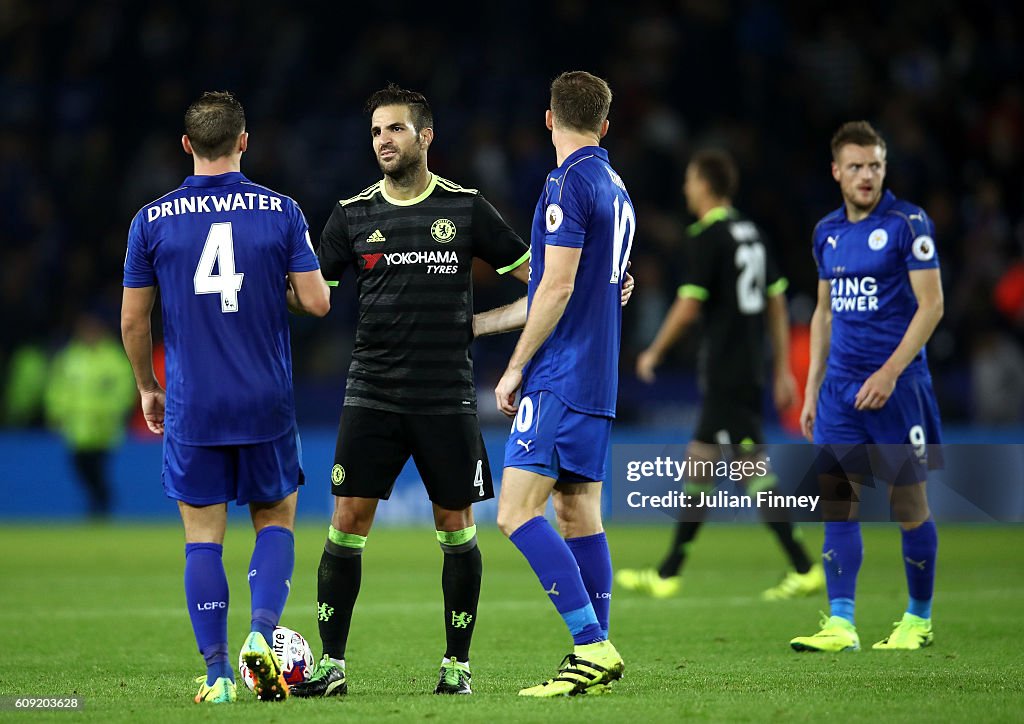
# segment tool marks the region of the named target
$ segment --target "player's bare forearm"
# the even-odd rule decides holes
[[[789,371],[790,365],[789,355],[790,351],[790,333],[788,311],[785,294],[777,294],[767,298],[767,308],[766,312],[770,343],[772,348],[773,369],[776,374]]]
[[[808,376],[805,391],[805,398],[816,397],[824,377],[830,345],[832,313],[831,308],[831,289],[828,281],[820,280],[819,285],[817,305],[811,319],[810,330],[810,343]]]
[[[319,270],[307,272],[290,272],[288,276],[288,284],[286,292],[286,301],[289,311],[295,314],[322,317],[328,313],[330,308],[330,289]]]
[[[137,288],[125,288],[123,293],[121,320],[122,341],[136,380],[136,385],[140,392],[152,392],[160,389],[153,366],[153,351],[151,327],[151,313],[155,298],[155,287]]]
[[[287,307],[290,313],[298,315],[307,315],[308,313],[302,308],[294,291],[289,284],[289,286],[286,292],[286,299]]]
[[[534,296],[522,333],[508,364],[508,369],[521,371],[551,334],[563,315],[573,292],[573,284],[557,283],[546,284],[542,279]]]
[[[699,316],[702,302],[692,297],[678,297],[670,309],[651,344],[637,356],[636,373],[639,379],[649,384],[654,382],[656,377],[655,370],[661,362],[668,350],[686,331]]]
[[[533,297],[522,333],[508,365],[507,371],[521,371],[551,334],[563,315],[574,290],[575,279],[582,252],[581,248],[546,245],[544,271]]]
[[[768,297],[766,312],[770,343],[772,347],[774,379],[772,395],[777,409],[781,411],[789,408],[796,399],[796,382],[790,368],[790,335],[788,311],[785,295],[780,293]]]
[[[890,357],[881,368],[898,377],[915,358],[927,343],[936,328],[944,313],[944,301],[938,269],[910,271],[911,284],[919,307],[913,316],[901,341]]]
[[[123,326],[122,331],[122,338],[126,354],[132,367],[138,390],[143,392],[156,390],[159,386],[153,366],[153,352],[151,332],[148,326],[144,331],[136,326],[126,330]]]
[[[480,313],[473,316],[473,332],[475,337],[504,333],[524,328],[527,317],[527,298],[525,296],[510,304]]]
[[[679,297],[674,302],[655,337],[648,349],[660,359],[683,335],[699,317],[702,304],[700,300],[690,297]]]

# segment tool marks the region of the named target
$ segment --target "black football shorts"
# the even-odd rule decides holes
[[[762,420],[763,388],[752,386],[732,390],[728,392],[710,391],[704,399],[700,417],[693,438],[700,442],[722,445],[738,445],[743,452],[750,453],[761,446],[764,441]]]
[[[388,499],[398,476],[411,455],[432,502],[445,509],[460,510],[473,503],[493,498],[493,486],[489,464],[476,414],[423,415],[393,412],[346,404],[342,411],[331,478],[331,490],[336,496]]]

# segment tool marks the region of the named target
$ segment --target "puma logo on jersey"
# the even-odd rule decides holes
[[[526,453],[530,452],[530,446],[534,440],[525,441],[521,439],[517,439],[516,442],[518,445],[522,445]]]
[[[915,213],[917,214],[912,214],[908,216],[908,219],[913,220],[915,219],[923,222],[924,218],[924,217],[923,213]]]
[[[830,236],[827,237],[826,242],[832,246],[834,250],[835,249],[838,241],[838,236],[834,237],[830,235]]]
[[[556,590],[557,582],[553,582],[552,587],[544,592],[551,596],[557,596],[561,594]]]
[[[386,239],[379,229],[375,229],[367,238],[367,242],[372,243],[380,243],[385,241]]]

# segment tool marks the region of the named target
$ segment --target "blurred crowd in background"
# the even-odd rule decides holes
[[[585,69],[607,78],[615,94],[606,146],[635,203],[639,228],[631,255],[638,288],[624,318],[620,417],[635,422],[672,418],[671,409],[694,401],[694,338],[679,346],[655,389],[646,389],[631,375],[635,356],[651,340],[681,281],[687,216],[680,193],[686,161],[695,148],[719,145],[735,154],[742,173],[737,205],[762,225],[782,256],[796,338],[809,320],[817,281],[809,239],[815,221],[841,203],[830,173],[829,137],[843,120],[868,119],[888,139],[888,187],[925,208],[935,222],[946,297],[946,314],[928,349],[944,418],[979,424],[1020,424],[1024,416],[1024,40],[1014,0],[883,2],[829,5],[761,0],[686,0],[596,4],[577,1],[366,6],[298,2],[273,6],[231,0],[192,5],[172,1],[6,0],[0,4],[0,377],[4,385],[3,421],[14,426],[41,423],[49,363],[81,326],[99,320],[116,339],[127,228],[138,207],[176,187],[192,168],[180,145],[183,109],[203,90],[232,89],[246,106],[251,141],[241,169],[250,178],[296,198],[317,238],[336,200],[354,195],[380,177],[372,155],[364,99],[389,80],[425,93],[434,107],[436,136],[430,154],[431,171],[480,190],[524,237],[554,153],[543,120],[550,80],[562,70]],[[336,422],[341,395],[356,315],[350,274],[342,283],[327,321],[296,320],[292,337],[301,421]],[[474,350],[481,391],[493,387],[515,339],[511,337],[478,341]],[[524,288],[481,267],[474,276],[477,310],[513,300]],[[491,398],[481,395],[481,413],[493,413]]]

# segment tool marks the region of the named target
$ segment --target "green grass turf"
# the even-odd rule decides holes
[[[431,696],[443,647],[439,582],[441,555],[431,528],[374,530],[365,553],[363,585],[348,650],[350,694],[342,699],[259,704],[246,691],[236,706],[198,708],[192,678],[202,671],[182,597],[182,534],[175,526],[28,526],[5,524],[0,531],[0,599],[8,636],[0,650],[0,695],[84,695],[84,712],[31,715],[0,710],[0,719],[173,721],[203,719],[282,721],[403,721],[407,719],[588,722],[695,719],[741,721],[776,719],[866,721],[1019,721],[1024,694],[1020,604],[1024,597],[1024,527],[940,527],[940,568],[935,615],[936,645],[917,653],[881,653],[869,649],[901,614],[906,595],[896,527],[865,526],[866,556],[861,575],[857,614],[864,651],[844,655],[796,654],[787,647],[790,637],[814,632],[825,597],[762,605],[756,598],[785,568],[769,532],[758,526],[707,526],[692,550],[682,596],[658,602],[617,590],[613,601],[612,638],[628,662],[625,676],[610,696],[556,700],[517,699],[516,690],[551,676],[570,643],[561,623],[519,553],[492,528],[480,532],[486,575],[473,655],[474,697],[454,699]],[[301,631],[320,654],[314,615],[315,572],[327,523],[297,531],[297,567],[282,623]],[[252,533],[233,522],[224,556],[233,594],[230,622],[231,648],[238,650],[248,629],[247,565]],[[612,528],[609,534],[617,567],[651,565],[662,553],[670,532],[668,528]],[[808,546],[819,550],[821,527],[806,526]]]

